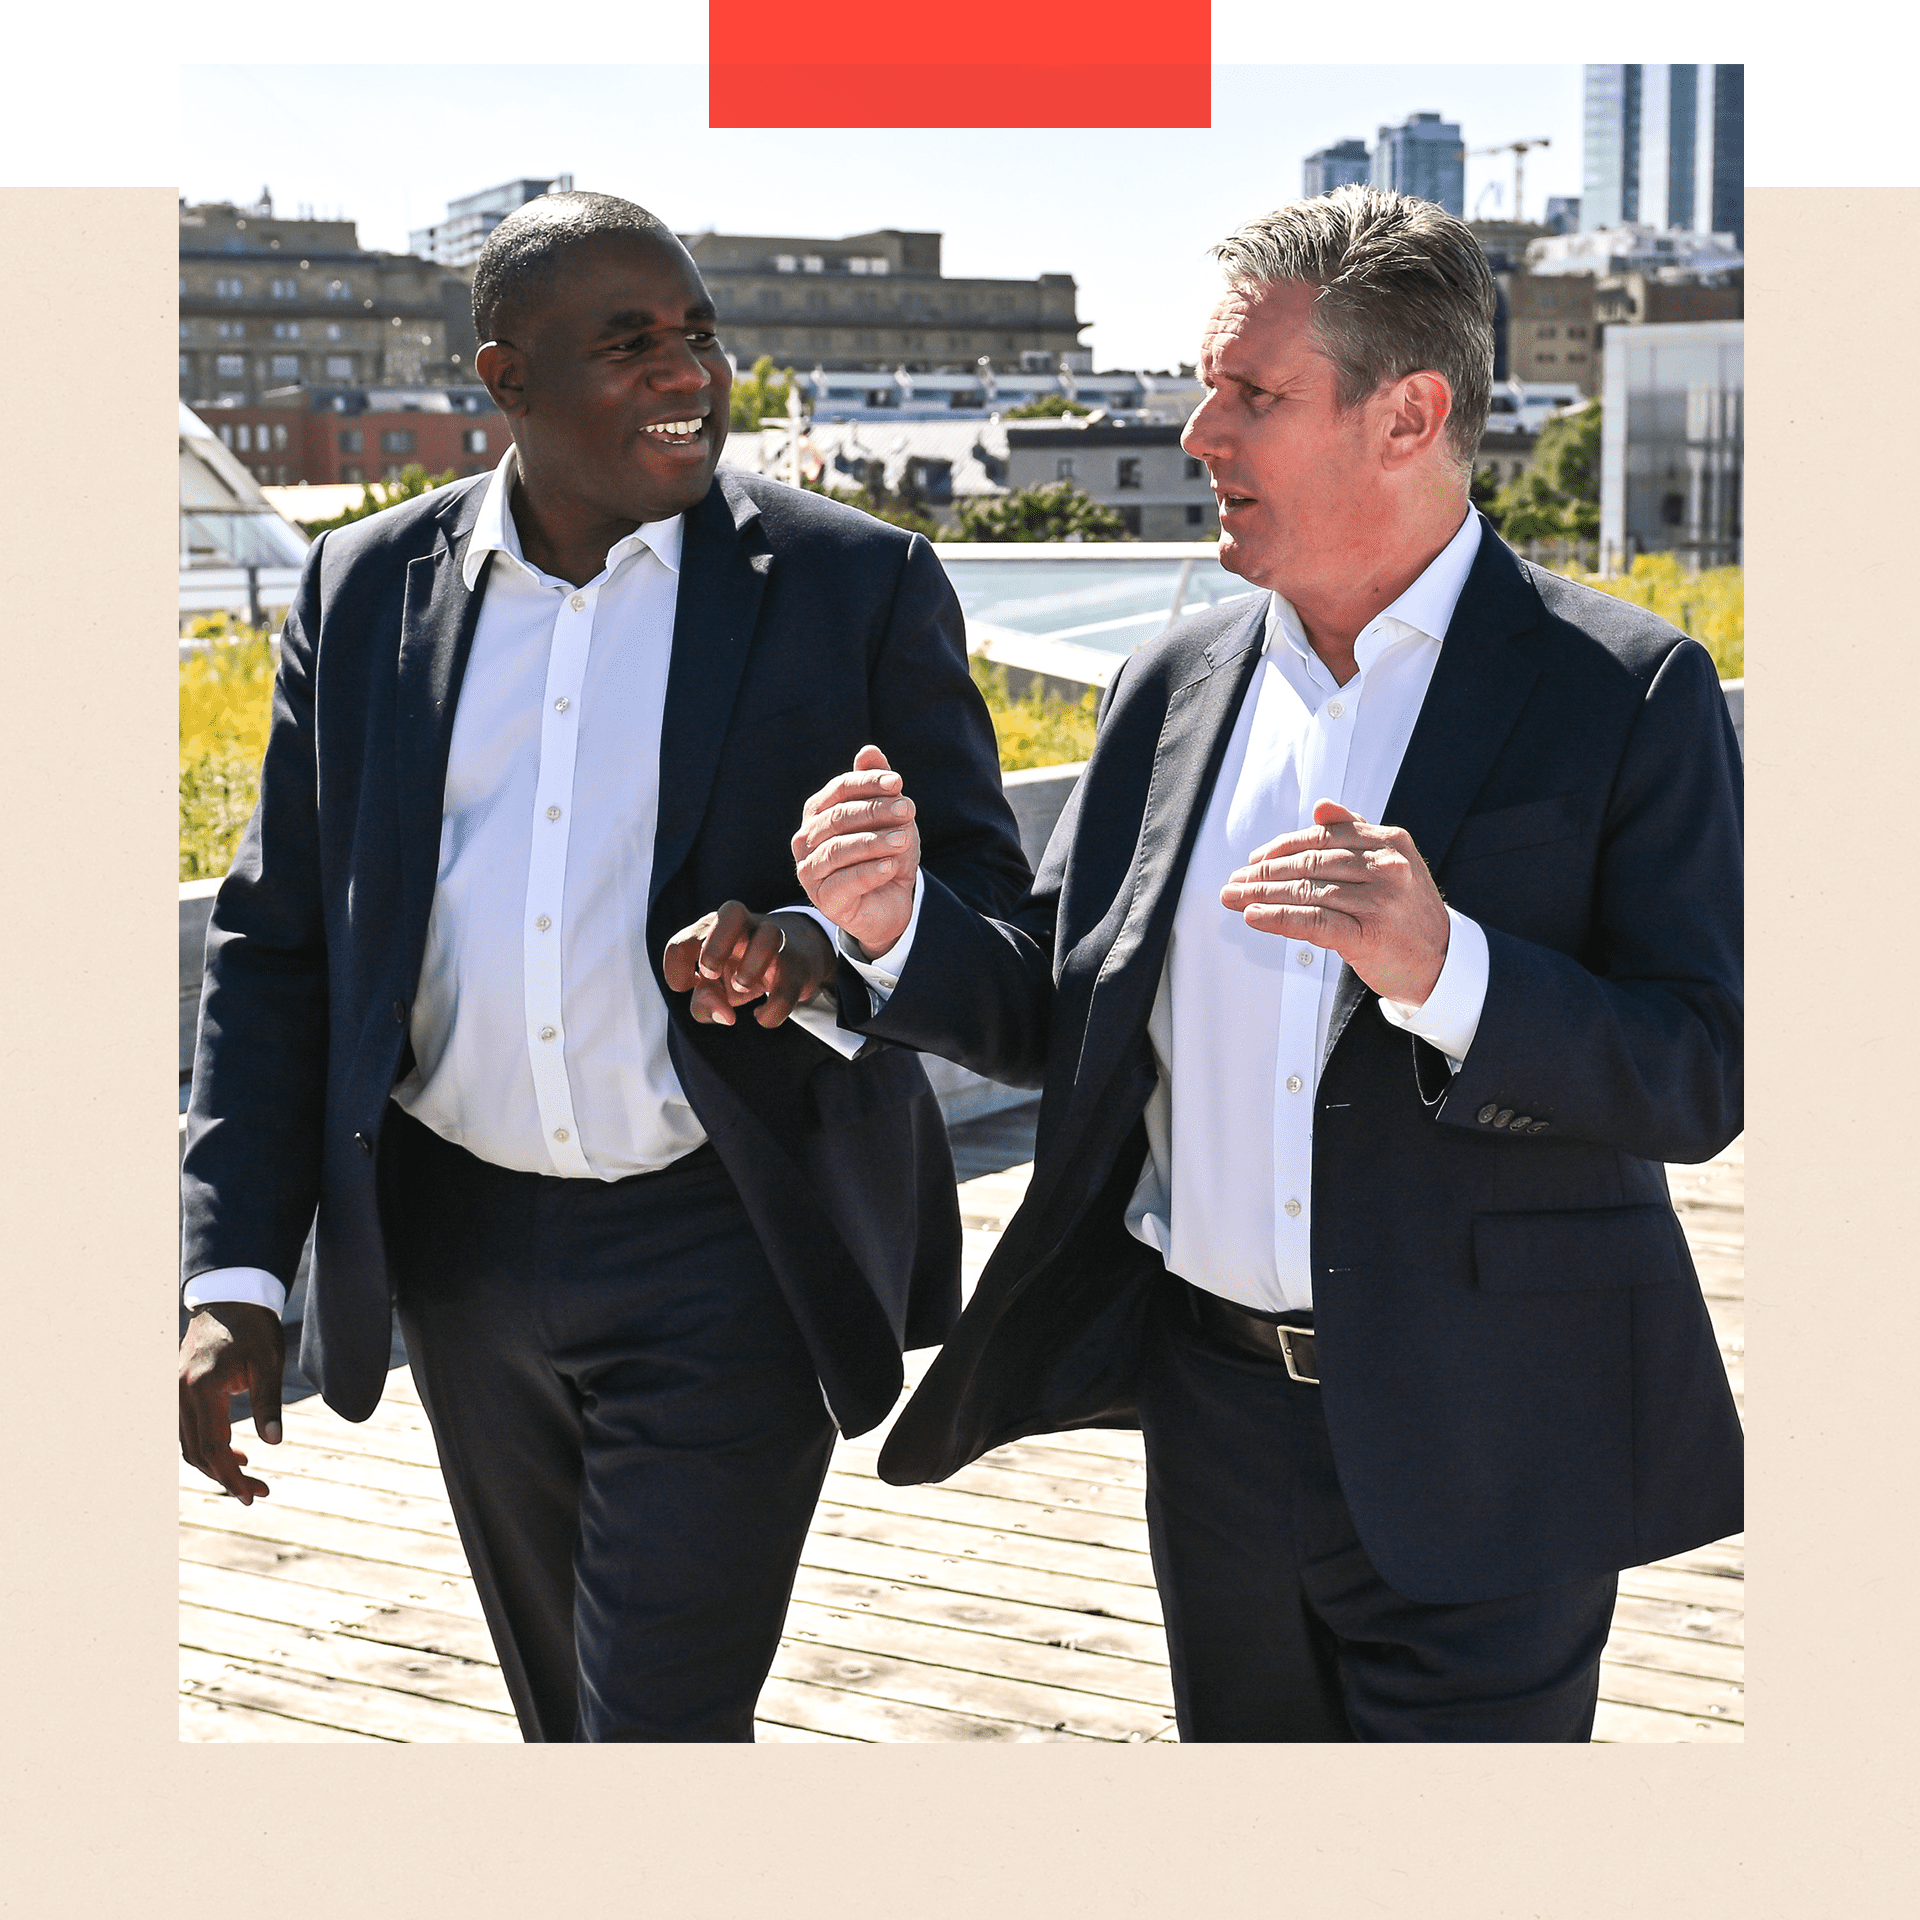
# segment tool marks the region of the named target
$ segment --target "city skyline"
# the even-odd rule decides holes
[[[1135,131],[716,131],[706,128],[702,69],[414,67],[184,67],[179,189],[187,199],[250,202],[266,184],[284,216],[303,204],[356,220],[362,245],[404,252],[410,233],[443,218],[449,201],[513,178],[572,173],[578,185],[639,199],[678,229],[841,235],[890,227],[943,232],[949,275],[1074,274],[1096,367],[1170,367],[1192,358],[1219,280],[1205,249],[1244,220],[1298,194],[1305,155],[1346,138],[1375,143],[1380,129],[1432,110],[1461,125],[1468,148],[1546,135],[1553,143],[1526,156],[1526,204],[1538,219],[1549,195],[1581,192],[1581,67],[1431,65],[1216,68],[1212,129]],[[1466,208],[1510,218],[1511,161],[1502,156],[1467,160]],[[446,129],[450,110],[471,115],[473,135],[441,136],[396,159],[390,132],[398,118]],[[645,132],[634,132],[633,77],[647,73]],[[223,99],[244,97],[257,109],[241,117],[203,111]],[[990,159],[955,165],[957,141]]]

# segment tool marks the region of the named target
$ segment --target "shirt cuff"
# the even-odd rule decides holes
[[[206,1270],[192,1277],[185,1285],[182,1295],[183,1304],[189,1309],[224,1302],[256,1304],[276,1313],[283,1311],[287,1297],[287,1289],[272,1273],[248,1266]]]
[[[870,960],[861,954],[851,937],[810,905],[790,909],[806,913],[821,925],[839,953],[851,963],[870,989],[876,1012],[885,1005],[902,974],[916,933],[924,897],[924,870],[917,870],[909,922],[898,940],[882,954]]]
[[[1439,977],[1425,1002],[1417,1007],[1382,999],[1379,1004],[1383,1017],[1392,1025],[1429,1042],[1444,1054],[1452,1071],[1458,1072],[1474,1040],[1488,987],[1489,961],[1486,936],[1476,921],[1447,908],[1450,927],[1447,954]]]
[[[841,1028],[838,1022],[837,1008],[831,993],[823,990],[812,1002],[794,1008],[788,1019],[847,1059],[855,1056],[867,1042],[867,1036]]]

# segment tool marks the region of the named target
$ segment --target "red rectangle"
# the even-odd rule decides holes
[[[709,69],[709,124],[716,128],[1136,128],[1208,127],[1211,123],[1210,68],[1203,55],[1193,61],[1116,64],[1082,60],[1009,64],[912,63],[748,64],[716,60]]]

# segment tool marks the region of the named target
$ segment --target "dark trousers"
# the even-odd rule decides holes
[[[401,1325],[460,1533],[524,1737],[530,1741],[751,1741],[755,1702],[772,1660],[834,1435],[812,1362],[724,1167],[709,1146],[660,1172],[611,1183],[504,1171],[449,1145],[395,1107],[383,1147],[386,1213]]]
[[[1150,1545],[1166,1621],[1181,1741],[1587,1741],[1618,1578],[1592,1579],[1487,1602],[1436,1604],[1409,1601],[1385,1585],[1356,1536],[1337,1479],[1317,1386],[1291,1381],[1281,1363],[1242,1353],[1194,1322],[1184,1283],[1169,1277],[1156,1296],[1144,1343],[1139,1401],[1146,1450]]]

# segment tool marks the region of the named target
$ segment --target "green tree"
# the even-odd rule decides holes
[[[1499,491],[1494,503],[1502,536],[1515,543],[1541,539],[1589,539],[1597,536],[1600,522],[1599,501],[1601,406],[1596,399],[1576,413],[1553,416],[1542,428],[1530,467]]]
[[[757,431],[763,418],[785,417],[789,392],[797,374],[792,367],[776,370],[771,356],[762,354],[753,364],[749,372],[736,378],[732,388],[730,406],[730,425],[732,429]]]
[[[977,542],[1053,542],[1075,534],[1086,540],[1123,540],[1130,537],[1120,512],[1096,502],[1068,481],[1019,489],[997,499],[956,501],[957,530],[954,539]]]
[[[1501,528],[1503,517],[1496,504],[1501,485],[1497,468],[1477,469],[1472,475],[1470,483],[1470,504],[1484,513],[1497,531]]]
[[[921,533],[929,539],[945,537],[938,521],[926,508],[924,492],[910,480],[904,480],[898,489],[889,489],[879,477],[866,483],[853,493],[837,492],[818,481],[802,477],[803,490],[819,493],[856,508],[890,524]],[[870,467],[877,470],[881,463],[874,461]]]
[[[411,463],[404,467],[395,481],[366,486],[358,503],[329,518],[299,523],[307,533],[314,536],[361,519],[404,500],[416,497],[456,479],[458,474],[451,467],[439,475],[429,476],[423,464]]]
[[[1003,417],[1010,420],[1084,416],[1090,412],[1089,408],[1059,393],[1050,393],[1036,400],[1007,410]]]

